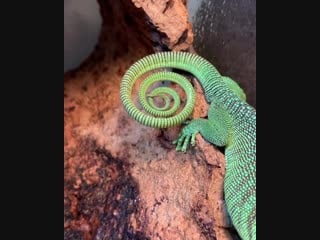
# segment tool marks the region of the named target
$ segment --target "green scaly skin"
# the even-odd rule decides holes
[[[194,146],[196,134],[200,133],[206,140],[217,146],[225,146],[226,168],[226,174],[224,182],[225,200],[230,217],[235,227],[242,239],[247,240],[256,239],[256,110],[245,102],[246,97],[241,88],[230,78],[222,76],[211,63],[197,55],[184,52],[163,52],[147,56],[138,61],[129,68],[123,77],[120,88],[120,96],[125,109],[132,118],[144,125],[157,128],[166,128],[185,123],[187,118],[191,115],[195,104],[195,93],[189,81],[180,75],[167,71],[150,75],[139,92],[139,97],[141,105],[146,108],[144,113],[136,107],[131,99],[133,85],[140,76],[148,71],[160,68],[175,68],[189,72],[197,78],[203,88],[206,99],[210,106],[207,119],[193,119],[182,130],[174,144],[177,144],[176,150],[185,152],[190,142]],[[188,97],[184,108],[174,116],[172,109],[178,110],[180,102],[175,94],[167,87],[161,87],[159,90],[155,89],[147,94],[148,87],[160,80],[168,80],[181,85]],[[164,107],[157,107],[153,101],[154,96],[162,97],[165,102]],[[175,100],[171,105],[169,95]]]

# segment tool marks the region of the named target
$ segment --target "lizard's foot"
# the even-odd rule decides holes
[[[176,151],[181,151],[185,153],[190,142],[193,147],[195,144],[195,138],[197,133],[199,133],[199,131],[194,129],[192,126],[193,125],[189,125],[185,127],[184,127],[180,133],[177,139],[173,141],[173,144],[176,144]]]

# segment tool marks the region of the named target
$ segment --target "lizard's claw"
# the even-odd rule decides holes
[[[181,151],[185,153],[188,147],[188,146],[190,142],[193,147],[195,144],[195,140],[196,134],[199,132],[194,132],[190,131],[191,129],[187,126],[181,131],[177,139],[173,141],[173,144],[176,144],[176,151]]]

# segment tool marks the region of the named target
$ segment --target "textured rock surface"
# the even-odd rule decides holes
[[[155,31],[144,24],[144,11],[151,17],[157,11],[153,1],[140,1],[140,9],[137,0],[134,5],[126,1],[112,1],[100,0],[103,25],[99,43],[94,52],[80,67],[64,75],[64,150],[65,154],[64,165],[65,172],[64,199],[64,239],[173,239],[233,239],[237,239],[235,235],[228,230],[228,223],[224,210],[222,186],[224,173],[224,157],[215,147],[207,143],[198,135],[197,140],[197,147],[189,150],[187,154],[176,153],[171,141],[178,135],[179,127],[163,130],[154,129],[143,126],[129,118],[121,105],[119,97],[119,89],[121,78],[128,67],[138,59],[152,52],[155,44],[148,40],[148,34]],[[194,82],[196,89],[198,102],[193,117],[206,116],[208,107],[198,84]],[[180,7],[175,12],[185,14],[185,6],[178,1],[171,1],[175,3],[164,12],[169,14],[170,9]],[[163,32],[174,32],[176,25],[161,25]],[[168,46],[174,46],[176,39],[172,41]],[[170,1],[158,1],[164,4]]]
[[[178,51],[181,50],[185,50],[189,48],[193,41],[193,34],[192,30],[191,25],[188,21],[188,15],[187,10],[185,6],[184,1],[178,0],[161,0],[157,1],[143,0],[132,0],[136,7],[142,8],[151,20],[156,29],[162,33],[160,38],[157,37],[156,40],[167,46],[169,49]]]

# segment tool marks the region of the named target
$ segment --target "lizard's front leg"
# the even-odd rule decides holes
[[[195,138],[198,133],[202,135],[204,139],[218,146],[226,146],[228,138],[228,134],[227,130],[217,122],[210,120],[204,119],[195,119],[190,122],[187,126],[183,128],[178,137],[173,143],[177,145],[176,147],[176,151],[186,152],[188,146],[190,142],[193,147],[195,144]]]

